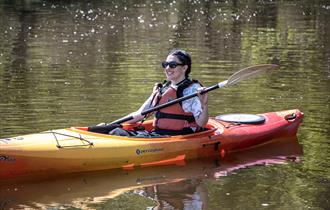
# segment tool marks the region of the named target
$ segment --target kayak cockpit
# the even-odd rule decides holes
[[[107,125],[96,125],[98,126],[84,127],[78,127],[70,128],[79,132],[80,131],[87,132],[93,134],[93,133],[98,134],[103,134],[107,135],[110,131],[119,126]],[[122,128],[129,131],[145,131],[150,132],[154,129],[153,125],[152,120],[148,120],[141,124],[142,123],[126,123],[122,124]],[[199,132],[197,133],[203,133],[207,131],[211,131],[210,133],[214,132],[216,130],[220,131],[216,133],[222,133],[222,126],[218,126],[220,125],[214,120],[210,119],[207,125]],[[183,135],[184,136],[192,135],[196,135],[196,133],[191,134]],[[163,136],[156,136],[158,137],[162,137]],[[168,137],[169,136],[165,136],[163,137]]]

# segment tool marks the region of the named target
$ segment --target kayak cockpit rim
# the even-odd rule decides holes
[[[185,135],[179,135],[167,137],[143,138],[131,136],[117,136],[106,134],[97,133],[91,132],[84,130],[79,129],[79,127],[72,127],[66,129],[68,130],[79,133],[85,135],[93,136],[97,137],[108,138],[112,140],[125,140],[144,141],[160,141],[173,139],[177,140],[180,139],[184,139],[195,138],[201,136],[210,136],[219,135],[218,131],[217,133],[218,128],[214,128],[210,130],[202,131],[202,132]]]
[[[210,122],[210,120],[206,127],[208,129],[205,131],[184,135],[179,135],[167,137],[153,137],[149,138],[149,137],[144,138],[131,136],[116,136],[112,135],[93,132],[91,132],[87,130],[89,128],[85,127],[71,127],[66,129],[80,134],[98,137],[107,138],[114,140],[118,139],[119,140],[125,140],[144,141],[159,141],[173,139],[186,139],[198,137],[203,136],[213,136],[220,135],[223,131],[222,127],[220,127],[214,123],[217,123],[215,122]]]

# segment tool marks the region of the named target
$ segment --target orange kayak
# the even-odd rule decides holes
[[[124,137],[91,132],[85,127],[73,127],[64,129],[52,130],[39,133],[8,138],[0,139],[0,180],[4,181],[13,178],[34,177],[42,175],[47,176],[76,172],[101,170],[117,168],[130,169],[137,167],[172,164],[181,164],[182,160],[213,156],[223,156],[228,153],[251,148],[271,141],[278,138],[295,136],[304,114],[296,109],[255,115],[259,120],[250,122],[240,121],[237,115],[227,121],[226,116],[210,118],[205,131],[187,135],[150,138]],[[148,130],[152,129],[152,121],[146,121],[143,126]],[[124,129],[132,129],[135,124],[124,124]]]

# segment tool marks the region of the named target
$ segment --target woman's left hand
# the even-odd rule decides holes
[[[197,89],[197,93],[202,105],[203,109],[205,108],[203,107],[207,107],[208,103],[208,97],[207,93],[201,94],[201,91],[207,88],[204,87],[201,87]]]

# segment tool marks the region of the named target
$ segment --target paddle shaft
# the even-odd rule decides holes
[[[197,92],[183,97],[178,98],[163,104],[153,107],[143,111],[140,114],[138,114],[143,116],[152,112],[162,109],[189,99],[193,97],[198,96],[198,94]],[[224,81],[215,85],[208,87],[200,91],[200,94],[204,94],[208,92],[219,88],[225,86],[226,82],[227,84],[227,79],[226,81]],[[135,116],[133,115],[129,115],[131,116],[124,117],[115,121],[114,121],[109,124],[120,124],[126,122],[135,118]]]

